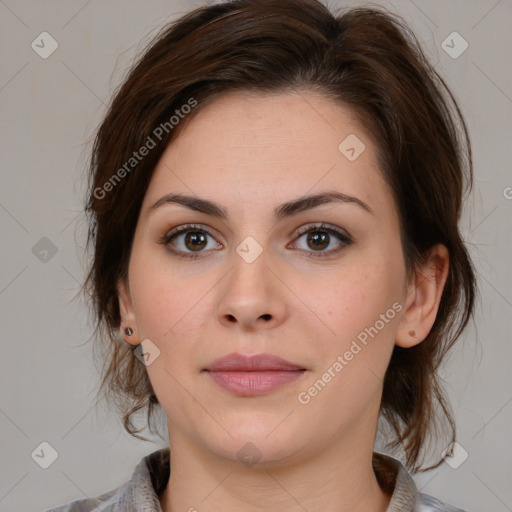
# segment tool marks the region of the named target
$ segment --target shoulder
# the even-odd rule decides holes
[[[129,481],[117,488],[93,498],[79,499],[45,511],[46,512],[130,512],[138,510],[161,510],[159,503],[159,496],[167,484],[170,473],[170,455],[169,448],[156,450],[142,459],[135,468]]]
[[[466,512],[461,509],[445,503],[438,499],[428,495],[419,492],[411,474],[407,470],[400,461],[388,455],[376,452],[373,453],[373,467],[378,480],[382,488],[387,490],[392,495],[388,510],[390,512]]]
[[[428,495],[420,493],[418,496],[416,505],[413,512],[466,512],[461,509],[445,503],[438,499]]]

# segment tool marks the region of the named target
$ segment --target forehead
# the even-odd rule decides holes
[[[215,98],[194,115],[165,150],[156,168],[146,195],[145,204],[156,200],[163,194],[174,191],[206,197],[215,196],[215,200],[228,205],[238,201],[259,205],[257,201],[276,202],[327,189],[334,189],[357,196],[367,203],[379,202],[379,198],[373,198],[376,190],[381,190],[380,199],[386,201],[386,186],[377,165],[375,148],[368,132],[348,108],[318,93],[302,90],[269,94],[246,92],[231,92]]]

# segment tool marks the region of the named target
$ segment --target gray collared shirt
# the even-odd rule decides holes
[[[168,447],[153,452],[142,459],[136,467],[129,481],[117,488],[94,498],[76,500],[52,509],[45,512],[162,512],[159,499],[167,484],[170,472],[170,452]],[[380,483],[390,489],[392,496],[387,512],[464,512],[463,510],[444,503],[437,499],[418,492],[417,488],[411,476],[398,460],[383,454],[374,452],[373,460],[374,470]]]

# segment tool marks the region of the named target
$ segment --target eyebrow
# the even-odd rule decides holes
[[[336,203],[353,204],[361,208],[370,213],[374,211],[364,202],[358,198],[335,191],[331,191],[313,195],[305,196],[282,204],[274,209],[274,216],[277,220],[281,220],[299,213],[325,204]],[[222,219],[227,219],[228,215],[227,211],[215,202],[197,197],[180,194],[171,193],[162,197],[153,204],[150,208],[150,213],[161,207],[168,204],[178,204],[186,207],[192,210]]]

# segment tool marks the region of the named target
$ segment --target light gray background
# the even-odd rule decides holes
[[[94,408],[93,398],[98,378],[92,359],[90,343],[86,343],[91,327],[84,304],[70,302],[84,276],[80,260],[84,239],[84,221],[80,212],[84,187],[81,177],[90,147],[86,144],[105,110],[105,104],[138,49],[165,22],[202,3],[172,0],[128,1],[26,1],[0,0],[0,30],[2,67],[0,72],[1,146],[0,220],[2,232],[0,291],[1,322],[0,429],[0,511],[40,511],[72,499],[94,496],[125,483],[139,459],[167,442],[141,443],[125,434],[118,419],[101,408]],[[474,146],[476,188],[466,207],[463,230],[479,273],[481,300],[478,304],[475,325],[469,328],[443,372],[456,415],[460,443],[470,456],[457,470],[446,464],[416,479],[421,490],[471,511],[503,512],[512,510],[512,389],[510,340],[512,299],[510,218],[512,209],[511,142],[512,129],[511,36],[512,1],[406,1],[378,2],[401,14],[413,28],[433,62],[450,84],[466,116]],[[42,441],[48,442],[58,451],[58,459],[47,469],[39,468],[30,455]],[[48,31],[60,46],[48,59],[42,59],[30,46],[42,31]],[[469,48],[455,60],[442,49],[441,42],[455,30],[469,43]],[[42,237],[48,237],[58,250],[46,263],[39,260],[31,250]],[[342,5],[361,5],[361,2],[346,2]]]

